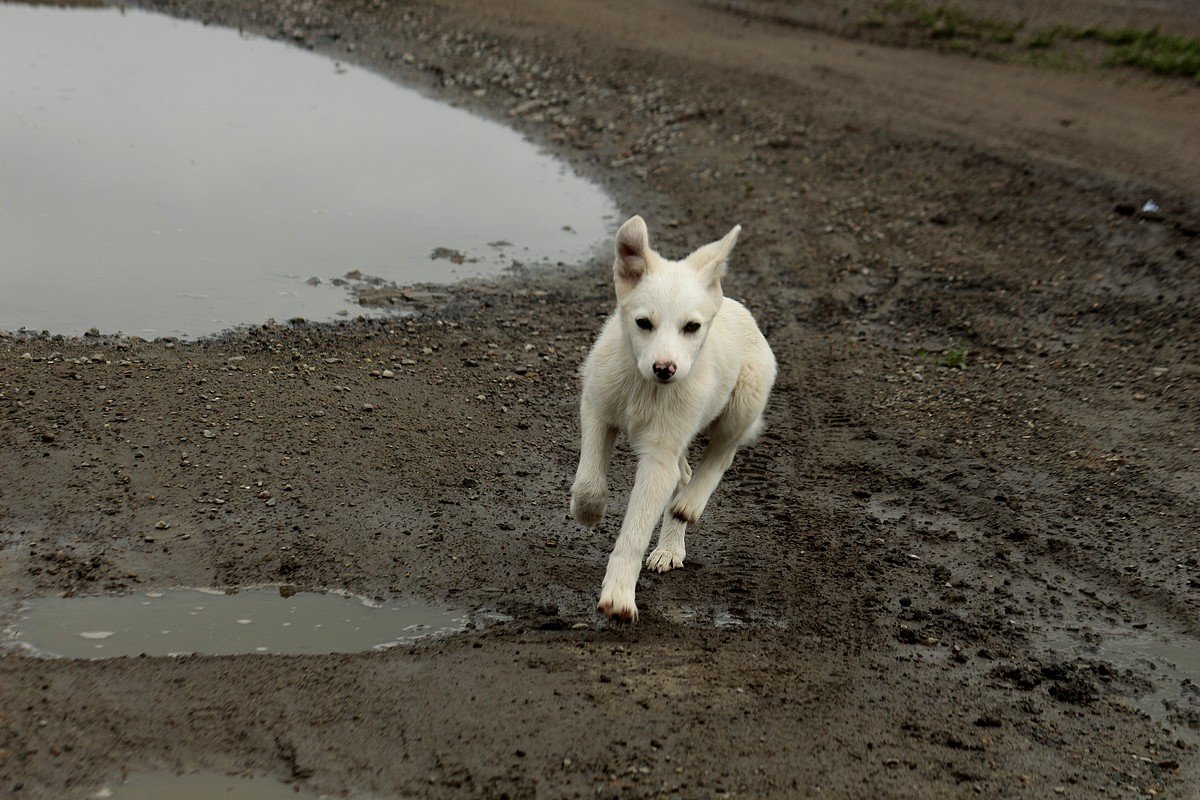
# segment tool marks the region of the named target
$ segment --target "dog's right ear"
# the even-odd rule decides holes
[[[618,231],[616,237],[616,256],[614,264],[614,279],[618,296],[622,296],[634,287],[643,276],[647,268],[650,249],[646,224],[641,217],[635,215],[625,222]]]

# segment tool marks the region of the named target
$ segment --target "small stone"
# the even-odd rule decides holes
[[[375,408],[373,404],[367,403],[362,405],[362,410],[366,412],[372,412]]]
[[[387,379],[391,379],[395,377],[395,372],[389,369],[384,369],[381,373],[382,378]]]
[[[276,506],[277,502],[276,498],[272,498],[267,500],[266,504],[268,507],[272,507]]]
[[[156,522],[154,527],[159,530],[165,530],[171,528],[170,523],[165,520],[160,519]]]
[[[261,499],[268,499],[272,496],[269,490],[264,489],[257,495]]]
[[[307,285],[314,286],[320,285],[322,282],[319,277],[314,276],[307,279],[306,282]]]
[[[204,438],[212,439],[216,437],[216,433],[209,429],[204,429],[203,434]]]

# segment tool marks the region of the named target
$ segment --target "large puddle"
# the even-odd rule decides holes
[[[518,263],[583,261],[603,237],[615,209],[606,195],[507,128],[397,86],[376,74],[282,43],[141,11],[106,8],[69,9],[0,4],[0,327],[79,334],[91,328],[144,336],[209,334],[237,324],[296,317],[324,319],[358,307],[328,279],[355,270],[402,284],[494,273]]]
[[[434,634],[462,631],[468,622],[462,613],[410,602],[369,603],[360,598],[330,593],[292,593],[278,588],[254,588],[227,594],[212,590],[181,589],[124,596],[45,597],[27,601],[3,633],[2,642],[9,648],[19,648],[37,656],[94,659],[144,655],[321,654],[385,649]]]

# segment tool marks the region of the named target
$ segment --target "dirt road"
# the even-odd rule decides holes
[[[577,366],[612,301],[607,261],[539,271],[422,300],[411,320],[265,326],[198,343],[5,335],[0,344],[0,582],[8,611],[26,595],[276,583],[437,600],[477,613],[483,630],[413,648],[350,656],[124,659],[90,664],[0,656],[0,792],[9,797],[75,797],[126,770],[211,768],[273,775],[319,791],[371,791],[382,797],[1007,797],[1195,796],[1198,711],[1186,690],[1150,718],[1131,706],[1159,686],[1145,662],[1113,660],[1104,643],[1143,635],[1198,645],[1200,462],[1197,304],[1200,255],[1200,89],[1122,73],[1041,71],[917,49],[893,49],[708,6],[671,2],[181,2],[161,9],[288,39],[367,66],[513,124],[607,187],[625,211],[646,216],[655,247],[675,255],[740,223],[746,226],[725,289],[755,311],[782,368],[763,439],[740,457],[689,540],[686,569],[640,579],[637,627],[604,624],[592,608],[632,473],[626,453],[617,458],[609,517],[597,533],[584,532],[565,514],[576,449]]]

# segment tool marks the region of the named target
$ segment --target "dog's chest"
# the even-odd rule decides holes
[[[618,397],[614,410],[615,423],[632,438],[673,439],[689,438],[694,435],[699,423],[697,407],[684,387],[658,387],[640,380],[641,385]]]

